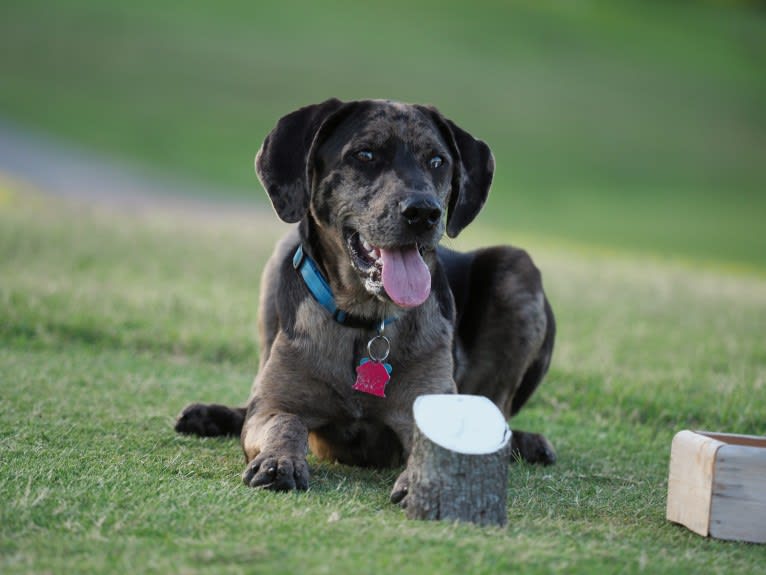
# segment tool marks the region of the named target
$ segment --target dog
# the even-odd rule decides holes
[[[176,423],[176,431],[204,436],[240,435],[247,465],[242,477],[245,485],[274,490],[307,490],[309,482],[308,449],[320,458],[352,465],[382,467],[404,465],[409,455],[414,422],[411,408],[417,395],[437,393],[479,394],[490,398],[508,419],[519,411],[538,386],[549,368],[555,337],[555,321],[537,269],[527,252],[505,245],[462,254],[439,245],[444,234],[454,238],[476,217],[487,199],[494,172],[494,158],[489,148],[431,107],[378,100],[344,102],[334,99],[299,109],[281,118],[262,144],[255,161],[256,171],[280,219],[297,225],[277,244],[262,277],[259,320],[260,363],[247,408],[193,404],[184,409]],[[551,464],[557,459],[553,447],[543,435],[513,430],[512,456],[534,463]],[[391,491],[391,502],[406,504],[409,475],[406,465]]]

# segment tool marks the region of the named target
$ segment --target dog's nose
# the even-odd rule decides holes
[[[414,229],[420,232],[432,229],[440,220],[442,213],[441,207],[434,198],[427,196],[415,196],[406,199],[400,202],[400,213],[407,223]]]

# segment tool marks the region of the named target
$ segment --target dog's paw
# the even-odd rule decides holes
[[[390,503],[398,504],[402,507],[406,507],[407,503],[407,496],[409,491],[410,477],[408,470],[406,468],[398,477],[394,485],[390,495]]]
[[[518,431],[512,431],[512,451],[511,453],[512,461],[520,459],[532,464],[551,465],[555,463],[557,458],[556,453],[551,443],[541,434]]]
[[[232,408],[223,405],[194,403],[186,406],[176,420],[174,428],[177,433],[195,435],[202,437],[233,436],[239,435],[244,419],[244,409]]]
[[[309,471],[305,457],[278,456],[265,453],[261,453],[248,465],[242,476],[245,485],[256,488],[270,489],[275,491],[308,490]]]

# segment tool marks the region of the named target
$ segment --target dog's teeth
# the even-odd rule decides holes
[[[371,252],[373,248],[372,247],[366,240],[364,240],[363,239],[362,244],[363,247],[366,251]]]
[[[380,256],[379,250],[373,246],[372,247],[369,243],[365,242],[364,247],[367,253],[368,257],[372,260],[377,260]]]

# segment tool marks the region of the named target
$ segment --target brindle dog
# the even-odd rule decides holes
[[[280,242],[267,265],[262,282],[259,321],[260,365],[247,408],[194,404],[182,411],[175,430],[200,435],[240,435],[247,463],[243,478],[246,485],[277,490],[307,489],[309,474],[306,458],[309,447],[318,457],[361,466],[395,466],[407,461],[413,429],[412,403],[418,395],[432,393],[481,394],[491,399],[508,418],[518,412],[542,380],[549,366],[555,334],[554,318],[543,291],[540,274],[527,253],[512,247],[495,247],[461,254],[437,245],[445,232],[453,238],[475,218],[487,198],[495,166],[490,148],[429,107],[386,101],[342,102],[334,99],[293,112],[280,120],[264,142],[256,158],[256,171],[282,221],[299,224]],[[354,389],[357,366],[370,352],[367,345],[382,330],[388,341],[391,376],[383,398]],[[555,462],[554,449],[542,435],[513,431],[514,456],[543,465]],[[409,476],[405,467],[390,496],[395,503],[405,500]],[[317,275],[324,276],[330,300],[317,293]],[[304,279],[305,265],[311,266],[310,279]],[[379,337],[372,347],[387,344]]]

